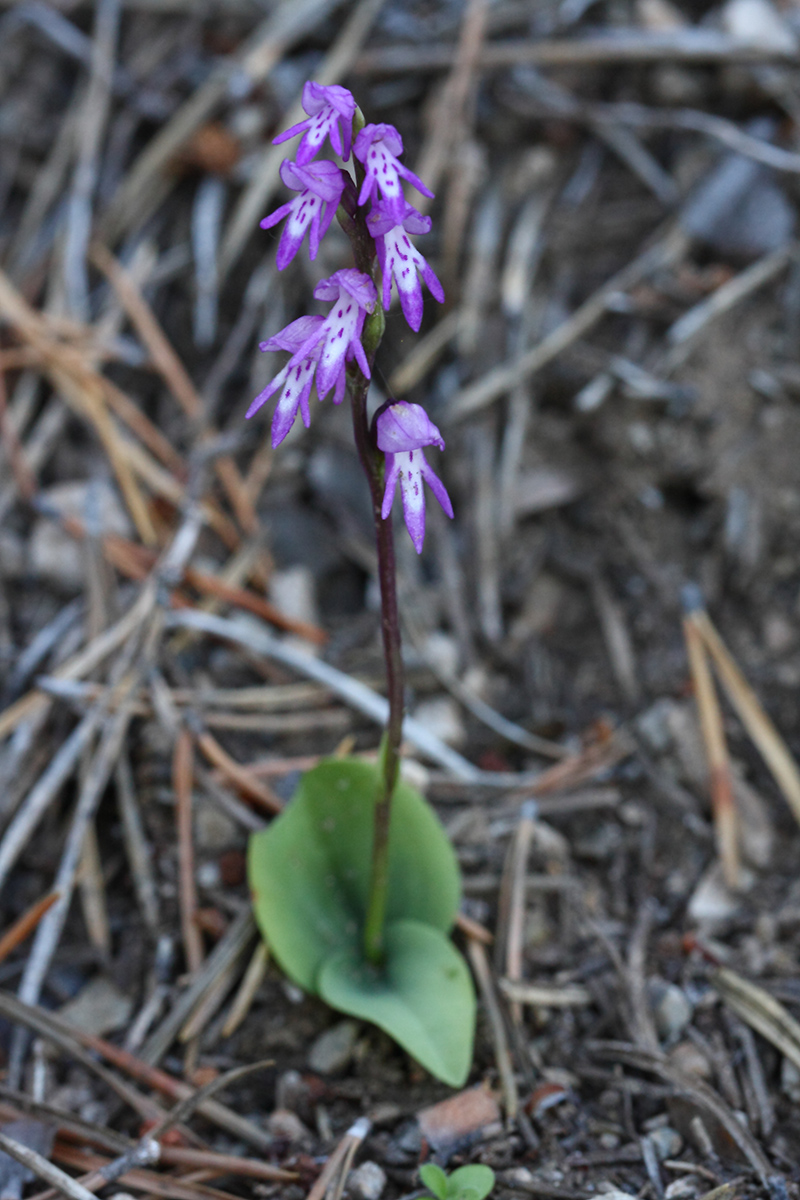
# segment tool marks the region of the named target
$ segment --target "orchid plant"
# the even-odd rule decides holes
[[[417,553],[423,551],[426,483],[449,518],[454,514],[446,489],[424,456],[426,447],[445,448],[442,435],[419,404],[389,400],[368,420],[367,396],[374,362],[395,286],[406,321],[416,333],[423,319],[423,281],[437,302],[445,300],[441,283],[408,236],[428,233],[432,221],[415,210],[404,195],[403,180],[429,198],[434,194],[398,157],[404,152],[401,134],[389,124],[367,124],[348,89],[308,82],[302,91],[306,118],[274,139],[280,144],[302,133],[294,160],[284,159],[279,175],[294,197],[260,222],[265,230],[284,222],[275,261],[281,271],[293,261],[307,237],[312,262],[335,215],[350,241],[355,265],[339,270],[316,286],[314,297],[330,305],[326,315],[303,315],[261,345],[262,351],[287,351],[291,357],[248,408],[250,418],[277,394],[271,430],[273,448],[285,440],[298,414],[309,427],[311,391],[340,405],[349,396],[356,448],[370,488],[375,528],[389,715],[377,765],[345,757],[324,761],[305,775],[285,812],[250,841],[249,874],[258,925],[282,967],[294,981],[338,1009],[378,1024],[432,1073],[456,1087],[465,1081],[471,1062],[476,1003],[468,968],[448,937],[459,904],[460,882],[455,854],[432,808],[399,776],[404,684],[391,511],[399,487],[405,524]],[[349,168],[319,155],[326,143]]]

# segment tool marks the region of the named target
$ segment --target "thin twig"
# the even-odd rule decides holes
[[[800,771],[794,758],[723,642],[705,610],[697,610],[692,613],[693,620],[714,662],[715,667],[729,699],[780,788],[796,819],[800,824]]]
[[[47,911],[55,904],[59,897],[57,892],[53,891],[49,893],[36,902],[25,912],[13,924],[0,938],[0,962],[4,961],[35,929]]]
[[[519,65],[571,67],[587,65],[663,62],[718,63],[743,63],[794,62],[796,53],[793,49],[749,43],[711,30],[692,28],[670,33],[655,33],[634,29],[619,29],[610,33],[566,39],[544,38],[487,43],[477,58],[477,66],[483,70],[505,69]],[[408,72],[448,70],[453,62],[453,45],[440,43],[431,45],[393,46],[367,51],[356,60],[353,71],[358,74],[380,75],[401,74]]]
[[[691,613],[684,621],[684,632],[695,695],[708,762],[711,798],[718,852],[726,885],[734,891],[739,885],[740,875],[738,818],[732,783],[731,767],[722,717],[703,640]]]
[[[497,1067],[502,1088],[506,1116],[510,1120],[516,1116],[519,1104],[519,1098],[510,1050],[501,1008],[496,992],[489,961],[483,944],[473,939],[467,939],[467,952],[489,1020]]]
[[[201,933],[196,921],[197,905],[194,859],[192,817],[192,739],[188,730],[181,730],[176,739],[173,758],[173,786],[176,802],[176,817],[178,852],[181,929],[187,968],[192,974],[199,970],[203,961],[203,946]]]
[[[51,1163],[36,1151],[9,1137],[0,1130],[0,1149],[25,1166],[34,1174],[47,1182],[70,1200],[93,1200],[92,1193],[59,1168]]]

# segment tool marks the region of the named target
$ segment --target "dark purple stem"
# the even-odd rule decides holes
[[[375,444],[370,429],[367,412],[368,382],[354,363],[348,373],[348,388],[351,399],[355,443],[370,489],[375,529],[381,602],[381,627],[386,668],[389,717],[382,745],[380,787],[375,806],[372,864],[363,945],[365,956],[369,962],[379,966],[384,957],[383,935],[388,891],[389,839],[392,798],[398,776],[403,717],[404,682],[401,649],[401,634],[396,585],[396,569],[391,518],[384,520],[381,515],[384,481],[384,457]],[[358,269],[373,277],[375,272],[375,244],[367,228],[363,212],[351,210],[341,222],[351,241]],[[383,329],[383,316],[379,301],[375,313],[367,319],[362,340],[371,369]]]

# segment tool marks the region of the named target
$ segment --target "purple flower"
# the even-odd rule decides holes
[[[419,272],[432,294],[440,303],[444,301],[444,292],[439,280],[423,256],[410,242],[408,233],[423,234],[430,231],[431,219],[418,213],[408,202],[404,202],[404,218],[398,223],[382,202],[377,202],[367,220],[369,231],[375,239],[377,254],[383,277],[382,301],[385,311],[390,308],[392,277],[396,282],[402,309],[408,323],[415,332],[420,328],[423,312],[423,300]]]
[[[291,361],[299,361],[315,348],[319,348],[317,375],[318,396],[323,397],[332,387],[336,388],[334,402],[339,404],[344,395],[346,362],[355,359],[365,377],[370,379],[370,368],[360,339],[366,314],[373,311],[377,300],[377,292],[369,276],[352,267],[338,271],[317,285],[314,294],[316,299],[334,301],[331,309],[322,323],[299,348]]]
[[[280,144],[301,132],[306,131],[296,153],[296,161],[300,166],[309,163],[319,151],[328,135],[335,151],[346,161],[350,155],[352,136],[352,123],[357,104],[349,90],[337,85],[326,86],[313,82],[307,82],[303,87],[302,106],[308,117],[273,139],[273,144]],[[343,123],[341,129],[339,124],[340,118]]]
[[[286,437],[293,424],[299,406],[304,424],[308,429],[310,422],[309,397],[319,356],[319,348],[313,348],[309,353],[293,358],[252,402],[246,414],[247,419],[252,417],[279,388],[283,388],[273,419],[271,435],[272,447],[276,448]],[[323,316],[303,316],[260,345],[260,350],[265,351],[287,350],[295,353],[310,340],[324,320]]]
[[[319,284],[314,292],[317,299],[336,301],[327,316],[303,316],[260,345],[261,351],[290,350],[293,357],[254,400],[245,415],[250,418],[275,392],[282,388],[272,425],[272,446],[277,448],[292,427],[299,407],[306,428],[310,424],[309,397],[314,378],[320,401],[334,388],[333,403],[340,404],[346,392],[346,361],[356,360],[366,378],[370,378],[370,369],[360,339],[366,314],[374,309],[378,295],[370,278],[354,269],[343,269]]]
[[[345,182],[342,172],[335,164],[326,160],[310,163],[306,166],[298,165],[287,159],[281,164],[280,175],[286,186],[300,193],[296,197],[276,210],[260,222],[261,229],[269,229],[287,216],[288,220],[282,234],[276,258],[277,269],[285,268],[298,251],[310,225],[309,254],[311,261],[316,257],[320,241],[329,227],[338,206]]]
[[[397,160],[397,156],[403,152],[403,144],[401,136],[394,126],[387,124],[368,124],[357,135],[353,148],[354,155],[363,164],[366,175],[358,199],[359,205],[363,205],[379,190],[384,200],[385,211],[394,218],[395,223],[401,224],[405,215],[405,199],[402,188],[401,176],[410,182],[424,195],[432,198],[433,194],[411,170]]]
[[[417,553],[421,553],[425,531],[425,498],[423,481],[427,482],[445,512],[451,519],[454,515],[451,502],[444,486],[428,464],[421,448],[433,444],[444,450],[445,443],[438,429],[430,420],[421,406],[400,401],[387,407],[377,418],[377,445],[386,455],[386,484],[381,514],[384,520],[390,513],[398,480],[400,485],[405,523]]]

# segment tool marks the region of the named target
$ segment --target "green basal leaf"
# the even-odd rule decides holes
[[[364,962],[359,947],[342,949],[327,958],[318,976],[318,990],[322,998],[335,1008],[378,1025],[433,1074],[455,1088],[465,1083],[471,1063],[475,1015],[475,995],[466,963],[442,930],[416,920],[400,920],[387,924],[384,935],[386,960],[379,970]]]
[[[446,1200],[447,1190],[447,1176],[441,1167],[434,1163],[427,1163],[420,1167],[419,1172],[422,1183],[438,1200]]]
[[[485,1164],[469,1164],[455,1170],[447,1179],[446,1186],[446,1200],[485,1200],[495,1185],[495,1175],[493,1170]]]
[[[327,760],[304,775],[290,804],[268,827],[250,839],[248,869],[256,919],[277,960],[292,979],[310,993],[319,991],[318,974],[324,961],[342,950],[358,957],[369,887],[375,802],[379,783],[377,766],[355,760]],[[460,883],[456,856],[433,810],[416,790],[401,781],[396,788],[392,808],[387,922],[410,919],[446,933],[451,928],[459,903]]]

